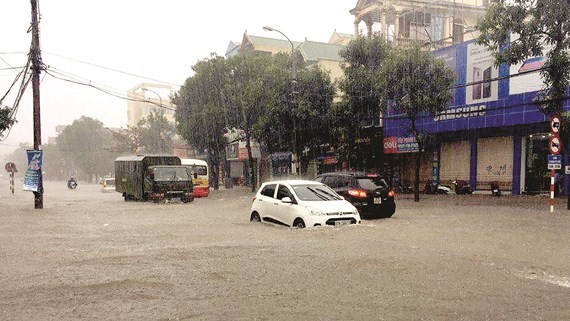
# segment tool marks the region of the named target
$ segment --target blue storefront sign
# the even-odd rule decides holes
[[[43,154],[41,150],[27,150],[28,166],[24,178],[23,185],[23,189],[26,191],[40,192],[40,186]]]

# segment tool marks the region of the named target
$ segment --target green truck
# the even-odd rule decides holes
[[[185,203],[191,202],[194,200],[192,179],[187,167],[181,165],[181,161],[179,157],[175,156],[150,156],[138,155],[136,156],[130,156],[120,157],[115,160],[115,173],[116,191],[121,193],[126,201],[153,201],[157,203],[162,202],[172,202],[177,201]]]

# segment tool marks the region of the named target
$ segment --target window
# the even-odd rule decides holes
[[[285,197],[289,197],[292,200],[294,200],[294,198],[292,194],[289,189],[285,186],[283,185],[279,185],[277,193],[277,199],[281,200]]]
[[[338,177],[334,176],[328,176],[324,177],[323,183],[327,185],[332,188],[337,188],[339,184],[338,183]]]
[[[276,184],[269,184],[271,185],[266,185],[261,192],[262,195],[273,198],[275,193]]]

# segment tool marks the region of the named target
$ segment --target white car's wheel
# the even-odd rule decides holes
[[[250,220],[250,222],[261,222],[261,219],[258,213],[257,212],[253,212],[251,215]]]
[[[294,222],[293,225],[294,227],[299,228],[304,228],[306,227],[305,223],[301,218],[297,218]]]

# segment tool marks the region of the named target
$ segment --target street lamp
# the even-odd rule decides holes
[[[143,87],[140,89],[144,92],[148,91],[152,92],[157,95],[160,101],[160,105],[159,105],[162,109],[163,105],[162,104],[162,99],[160,95],[159,95],[156,91]]]
[[[296,64],[295,53],[295,48],[293,42],[282,32],[274,28],[267,26],[263,26],[263,30],[271,32],[274,31],[279,33],[286,38],[291,45],[292,72],[291,88],[292,106],[294,106],[296,102],[295,100],[298,93],[296,90],[297,78]],[[298,146],[297,137],[296,118],[292,112],[293,132],[293,147],[292,162],[292,166],[291,170],[293,175],[298,175],[297,160],[297,144]]]

